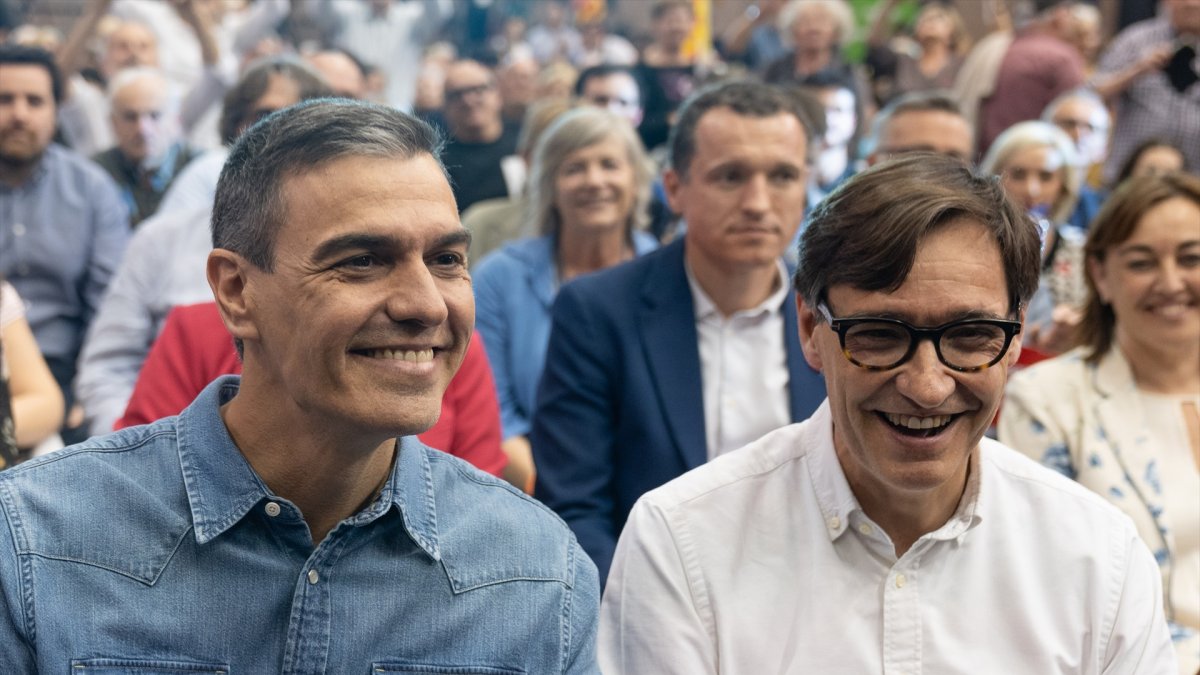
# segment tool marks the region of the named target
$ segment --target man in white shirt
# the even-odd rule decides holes
[[[881,163],[850,180],[812,215],[802,240],[800,268],[795,280],[801,344],[808,362],[824,373],[829,398],[809,420],[781,429],[645,495],[634,508],[617,548],[602,609],[601,665],[605,673],[1174,673],[1177,669],[1162,608],[1157,567],[1129,520],[1092,493],[983,437],[1000,404],[1008,369],[1017,359],[1023,306],[1037,287],[1039,239],[1035,227],[1004,196],[999,186],[954,159],[922,155]]]
[[[780,89],[758,83],[732,82],[699,92],[683,104],[671,142],[670,168],[663,176],[668,202],[688,222],[685,236],[629,263],[563,285],[552,309],[552,328],[530,436],[537,472],[535,495],[567,521],[605,579],[617,538],[635,501],[645,492],[781,426],[807,418],[820,404],[825,394],[821,376],[805,364],[797,336],[796,314],[781,256],[800,223],[805,203],[810,128],[800,103]]]

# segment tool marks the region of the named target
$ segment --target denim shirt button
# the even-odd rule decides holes
[[[307,575],[308,582],[314,585],[319,582],[319,573],[314,569],[310,569]]]
[[[279,515],[281,511],[279,504],[272,502],[268,502],[265,506],[264,510],[269,517],[275,517]]]

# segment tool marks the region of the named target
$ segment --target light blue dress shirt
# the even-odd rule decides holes
[[[297,506],[272,494],[243,458],[221,421],[219,406],[236,395],[240,379],[232,375],[215,381],[179,416],[88,441],[0,473],[0,672],[5,673],[536,673],[595,673],[594,646],[599,596],[596,570],[565,525],[547,509],[512,487],[410,437],[400,439],[392,474],[376,500],[340,524],[315,548]]]
[[[0,272],[17,290],[27,305],[27,319],[44,356],[74,363],[88,325],[123,254],[129,234],[128,211],[113,180],[99,167],[81,156],[52,143],[31,178],[18,188],[0,184]]]
[[[501,413],[502,431],[504,439],[529,434],[536,398],[537,386],[543,369],[551,325],[551,308],[559,287],[553,237],[547,236],[514,241],[486,256],[473,273],[476,302],[476,327],[482,334],[496,384]],[[633,232],[634,254],[639,256],[658,248],[657,239],[644,232]]]

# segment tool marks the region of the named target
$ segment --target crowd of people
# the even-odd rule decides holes
[[[88,0],[61,27],[33,22],[39,2],[0,2],[0,673],[103,668],[270,672],[963,672],[1200,673],[1200,0],[1160,0],[1157,15],[1106,35],[1094,0],[1019,0],[999,4],[986,34],[971,36],[953,2],[878,0],[865,20],[848,0],[760,0],[709,31],[693,0],[654,0],[644,31],[616,29],[622,0],[455,1],[450,0]]]

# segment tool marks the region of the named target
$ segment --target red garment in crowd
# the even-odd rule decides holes
[[[174,308],[167,317],[163,330],[153,345],[143,366],[123,417],[114,424],[116,429],[147,423],[181,412],[213,380],[222,375],[240,374],[242,369],[230,336],[222,323],[216,304],[211,302]],[[501,448],[499,411],[494,382],[480,335],[474,332],[462,363],[443,396],[441,414],[436,424],[418,437],[425,444],[466,460],[483,471],[499,476],[508,462]]]

